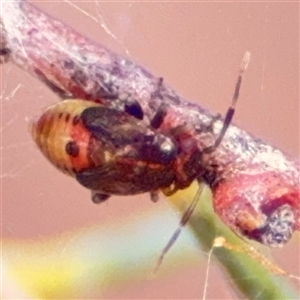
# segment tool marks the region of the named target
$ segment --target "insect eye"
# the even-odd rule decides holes
[[[157,135],[153,137],[149,140],[145,140],[143,145],[140,150],[140,152],[144,158],[149,160],[153,162],[159,163],[167,165],[168,164],[176,158],[177,154],[177,148],[173,141],[168,137],[161,134],[157,134]]]
[[[77,157],[79,154],[79,149],[78,144],[74,141],[69,141],[66,145],[65,147],[66,153],[73,157]]]

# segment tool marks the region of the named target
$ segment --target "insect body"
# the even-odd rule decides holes
[[[57,167],[64,172],[74,176],[80,184],[93,191],[93,202],[100,202],[107,199],[109,195],[129,195],[150,192],[153,200],[157,200],[157,190],[167,188],[170,193],[188,186],[198,176],[201,166],[200,153],[191,133],[181,127],[170,134],[164,133],[150,125],[144,120],[141,108],[134,102],[127,105],[125,111],[120,111],[87,101],[74,99],[63,101],[48,108],[38,120],[32,125],[32,134],[37,144],[46,157]],[[165,107],[162,107],[158,114],[164,114]],[[155,121],[157,128],[160,122]],[[160,119],[157,114],[156,119]]]

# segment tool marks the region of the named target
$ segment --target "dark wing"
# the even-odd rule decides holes
[[[82,112],[81,117],[83,124],[91,133],[95,137],[105,142],[109,141],[117,148],[121,147],[125,145],[133,144],[135,141],[139,141],[145,134],[147,130],[146,125],[138,124],[138,120],[125,112],[122,112],[115,109],[109,108],[102,106],[97,107],[90,107],[86,109]]]
[[[83,186],[91,190],[99,190],[99,185],[101,185],[101,181],[105,181],[110,171],[106,166],[103,166],[99,167],[95,167],[86,169],[81,171],[76,174],[76,178],[79,183]]]

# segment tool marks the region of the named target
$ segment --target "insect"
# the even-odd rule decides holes
[[[172,114],[172,108],[162,104],[152,119],[147,120],[139,103],[127,95],[123,110],[107,107],[100,104],[78,99],[65,100],[48,108],[37,121],[32,124],[32,135],[37,145],[50,162],[62,171],[76,178],[79,183],[92,191],[92,199],[96,204],[108,199],[110,195],[132,195],[141,193],[150,192],[152,201],[158,201],[158,191],[162,190],[165,195],[170,195],[180,189],[186,188],[196,179],[211,186],[217,183],[216,172],[207,162],[211,153],[215,151],[222,140],[232,120],[239,94],[243,74],[248,64],[250,53],[246,53],[242,63],[231,104],[227,112],[220,132],[211,146],[201,148],[194,137],[197,130],[211,130],[213,124],[207,124],[207,128],[196,128],[190,124],[184,123],[179,126],[171,127],[169,118]],[[160,264],[164,256],[176,240],[182,228],[188,221],[197,204],[202,191],[201,186],[189,207],[182,217],[179,226],[163,251],[158,264]]]
[[[153,118],[149,124],[143,119],[143,111],[137,102],[131,100],[123,112],[98,104],[77,99],[63,101],[48,108],[43,114],[32,126],[32,134],[35,141],[46,157],[60,170],[76,178],[79,183],[92,191],[92,198],[95,203],[103,202],[111,195],[129,195],[150,192],[152,201],[157,201],[157,193],[159,189],[165,189],[166,194],[172,193],[177,190],[189,186],[199,173],[201,168],[200,153],[189,129],[183,127],[174,129],[171,134],[162,132],[157,129],[161,123],[166,112],[166,108],[162,107]]]
[[[152,200],[156,199],[158,190],[163,189],[166,194],[173,194],[176,190],[186,188],[196,179],[212,184],[214,180],[212,174],[203,161],[203,156],[208,155],[214,151],[221,142],[232,119],[239,93],[243,71],[248,63],[249,58],[247,53],[238,79],[231,106],[227,112],[222,129],[215,141],[211,146],[200,149],[194,136],[197,129],[189,124],[184,123],[176,127],[170,127],[168,120],[168,115],[173,114],[171,108],[166,105],[162,104],[151,121],[145,120],[143,111],[139,103],[127,95],[123,111],[96,103],[77,99],[65,100],[49,107],[32,125],[31,130],[33,138],[44,155],[59,169],[75,177],[80,184],[93,191],[93,194],[98,196],[92,200],[106,199],[111,195],[129,195],[150,192]],[[212,124],[208,124],[206,129],[202,128],[201,130],[211,130]]]

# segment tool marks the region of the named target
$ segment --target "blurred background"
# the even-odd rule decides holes
[[[152,203],[148,195],[129,197],[113,197],[107,203],[97,206],[90,201],[90,193],[71,179],[60,173],[47,162],[32,142],[28,129],[30,120],[41,113],[45,108],[60,100],[42,84],[11,64],[1,66],[2,75],[1,96],[1,137],[2,231],[4,262],[9,270],[11,264],[19,278],[26,277],[26,267],[52,270],[43,278],[35,278],[36,285],[47,285],[50,289],[44,293],[51,296],[51,280],[59,276],[72,279],[78,285],[77,298],[180,299],[201,298],[206,278],[207,254],[200,250],[187,228],[167,257],[158,274],[152,277],[151,271],[159,254],[178,224],[179,216],[163,198],[157,203]],[[251,51],[251,61],[243,82],[242,89],[234,122],[245,129],[294,157],[299,156],[299,3],[252,2],[248,3],[165,2],[161,3],[68,1],[52,2],[40,1],[35,4],[44,11],[67,23],[79,31],[109,48],[145,67],[153,73],[160,76],[182,96],[207,108],[216,113],[224,113],[232,96],[239,66],[245,51]],[[243,297],[235,293],[230,282],[217,264],[211,262],[206,299],[238,299]],[[265,250],[288,273],[299,275],[299,236],[295,235],[293,240],[282,249]],[[73,267],[80,271],[75,280],[64,265],[65,257],[69,258]],[[62,298],[74,297],[69,292],[66,281]],[[35,287],[28,289],[25,283],[23,292],[31,294]],[[80,265],[80,258],[89,261],[88,267]],[[56,265],[61,267],[57,275]]]

